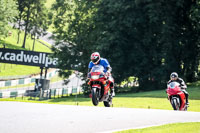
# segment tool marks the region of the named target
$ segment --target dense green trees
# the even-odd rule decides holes
[[[60,58],[59,66],[61,75],[66,77],[72,72],[67,70],[77,70],[83,72],[85,79],[88,69],[87,69],[91,53],[96,51],[100,52],[101,56],[108,59],[113,69],[113,75],[117,84],[133,75],[138,78],[141,89],[157,89],[164,88],[171,72],[175,71],[188,82],[192,82],[196,80],[200,77],[199,62],[200,64],[200,2],[193,0],[162,0],[158,1],[152,0],[99,0],[95,1],[83,0],[57,0],[52,6],[51,13],[48,12],[44,4],[47,0],[17,0],[14,2],[11,0],[0,0],[0,37],[6,37],[8,30],[8,23],[15,17],[19,27],[19,34],[22,25],[25,30],[24,42],[22,46],[24,49],[27,33],[31,34],[34,40],[45,33],[51,21],[54,23],[54,37],[56,44],[54,48],[55,56]],[[49,15],[49,21],[47,18]]]
[[[21,0],[17,0],[18,5],[18,9],[19,13],[15,18],[15,22],[14,27],[18,27],[18,38],[17,36],[18,40],[17,38],[17,45],[19,43],[20,39],[20,34],[22,29],[23,23],[23,18],[25,10],[26,3],[25,5],[25,2],[27,1]]]
[[[48,11],[45,5],[46,1],[47,0],[15,0],[18,6],[18,10],[19,14],[16,16],[15,17],[15,21],[14,25],[18,28],[18,39],[17,43],[19,43],[19,37],[22,30],[24,30],[25,33],[23,42],[22,47],[23,48],[25,48],[26,42],[26,38],[28,33],[32,35],[31,36],[34,41],[32,50],[34,50],[35,39],[36,39],[41,36],[46,34],[46,30],[47,30],[49,25],[48,16]]]
[[[94,26],[91,13],[92,14],[94,12],[93,7],[92,7],[94,3],[85,1],[74,0],[74,1],[57,0],[55,4],[52,6],[54,17],[52,20],[54,20],[54,25],[55,29],[54,33],[55,37],[54,37],[57,42],[56,48],[53,49],[55,53],[55,55],[59,57],[60,58],[59,67],[61,68],[60,73],[64,76],[68,76],[70,73],[70,71],[65,71],[66,69],[70,70],[73,69],[78,70],[84,73],[84,77],[87,73],[87,68],[89,60],[89,56],[90,56],[92,50],[92,46],[96,43],[95,37],[96,36],[92,34]]]
[[[0,39],[5,37],[8,36],[9,26],[9,22],[12,22],[14,19],[13,18],[18,15],[17,4],[15,1],[11,0],[0,0]]]
[[[158,1],[150,0],[136,1],[130,0],[100,0],[96,1],[80,0],[74,0],[69,2],[65,0],[57,0],[53,7],[55,16],[54,20],[55,28],[55,37],[57,40],[57,44],[54,50],[56,55],[61,59],[60,66],[64,75],[64,69],[76,69],[86,74],[90,55],[92,52],[97,51],[104,57],[108,59],[113,69],[113,75],[117,83],[119,83],[131,76],[138,77],[141,89],[159,89],[164,88],[171,72],[175,71],[186,80],[190,82],[195,81],[199,76],[200,44],[200,38],[199,34],[200,28],[200,1],[176,0],[171,0],[167,1],[163,0]]]
[[[31,18],[29,24],[29,32],[31,33],[32,37],[33,41],[34,39],[33,46],[32,50],[34,50],[35,42],[35,40],[41,36],[45,35],[49,25],[48,20],[48,12],[46,6],[45,8],[45,4],[46,0],[34,0],[34,3],[32,9],[32,14],[30,18]]]
[[[23,1],[24,6],[21,8],[24,8],[24,19],[23,17],[24,22],[25,32],[24,39],[22,47],[25,48],[27,33],[31,33],[33,39],[35,44],[35,40],[37,36],[38,37],[44,34],[45,34],[46,31],[48,27],[47,12],[47,8],[46,10],[45,4],[46,0],[25,0],[27,1]],[[34,45],[33,43],[33,47],[32,50],[34,50]]]

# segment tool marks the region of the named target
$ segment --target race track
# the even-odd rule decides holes
[[[47,104],[29,103],[11,102],[0,102],[0,132],[3,133],[99,133],[116,131],[125,129],[129,129],[146,127],[165,124],[169,123],[184,122],[200,122],[200,112],[189,112],[171,111],[165,110],[143,109],[117,108],[94,107],[78,106],[61,105]]]

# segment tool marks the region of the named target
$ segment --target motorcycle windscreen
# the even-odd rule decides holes
[[[103,72],[104,71],[104,67],[101,65],[95,65],[94,67],[93,65],[91,72]]]
[[[167,86],[170,87],[172,89],[176,88],[174,87],[181,85],[177,82],[172,82]]]

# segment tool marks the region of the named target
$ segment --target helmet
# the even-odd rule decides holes
[[[178,78],[178,74],[176,72],[172,72],[174,73],[171,73],[170,78]]]
[[[95,64],[97,64],[99,62],[100,58],[100,54],[97,52],[95,52],[91,54],[91,61]]]

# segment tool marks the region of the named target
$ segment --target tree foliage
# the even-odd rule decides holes
[[[61,75],[67,76],[69,75],[71,71],[68,71],[68,73],[66,73],[65,69],[72,70],[78,70],[82,72],[84,72],[84,77],[86,74],[87,69],[90,53],[91,55],[92,47],[93,43],[95,43],[95,36],[90,32],[92,32],[94,27],[93,26],[92,13],[94,12],[92,8],[93,4],[94,3],[90,2],[75,0],[73,2],[69,1],[61,0],[57,0],[55,4],[51,7],[54,11],[54,19],[53,17],[55,30],[53,33],[54,33],[54,38],[55,38],[57,42],[57,46],[53,49],[55,53],[56,56],[60,58],[59,66],[61,69],[60,71]]]
[[[17,43],[19,43],[19,37],[21,30],[23,30],[25,31],[24,40],[22,46],[24,48],[25,48],[26,42],[26,38],[28,33],[30,33],[32,38],[34,41],[35,43],[35,39],[39,38],[41,36],[46,34],[46,31],[48,27],[48,19],[47,21],[48,14],[47,10],[45,6],[46,0],[17,0],[18,4],[19,15],[17,16],[16,17],[17,26],[19,30],[18,33],[18,39]],[[34,43],[33,46],[32,50],[34,50]]]
[[[18,9],[19,13],[16,17],[15,15],[14,28],[16,28],[17,26],[18,30],[17,43],[18,45],[20,40],[20,35],[21,31],[23,28],[22,29],[23,24],[23,20],[24,16],[23,16],[25,11],[26,3],[26,1],[22,0],[16,0],[18,4]]]
[[[5,37],[8,36],[8,32],[10,28],[9,27],[9,22],[11,22],[15,19],[13,18],[18,15],[17,6],[16,2],[13,0],[0,0],[0,39]]]
[[[100,52],[101,56],[108,59],[113,69],[113,75],[117,84],[131,76],[138,77],[141,90],[142,89],[161,89],[165,86],[171,72],[176,71],[186,80],[191,82],[196,80],[200,71],[198,70],[200,57],[200,38],[199,33],[200,29],[200,5],[199,1],[177,0],[159,0],[161,1],[149,0],[136,1],[128,0],[100,0],[96,1],[82,0],[81,1],[77,0],[70,1],[64,0],[57,0],[53,7],[55,15],[54,21],[55,29],[54,33],[58,43],[54,49],[55,53],[61,60],[59,65],[63,75],[65,69],[76,69],[82,72],[86,75],[90,54],[95,51]]]
[[[49,25],[47,18],[48,20],[47,7],[46,9],[45,4],[46,0],[34,0],[35,3],[34,4],[32,8],[32,14],[30,18],[29,27],[28,31],[31,33],[32,38],[34,41],[32,50],[34,50],[35,40],[39,38],[41,36],[46,35],[46,30],[48,29],[48,25]]]

